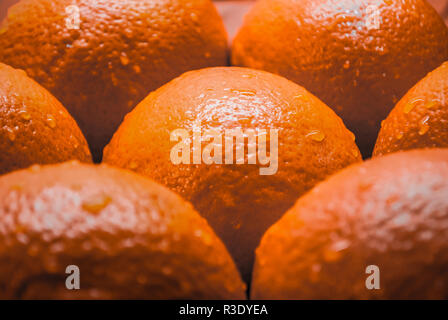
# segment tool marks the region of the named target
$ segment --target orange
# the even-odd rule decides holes
[[[243,275],[243,279],[250,279],[254,251],[264,231],[279,218],[294,202],[302,194],[329,175],[350,164],[361,160],[361,156],[355,143],[353,134],[346,129],[342,121],[333,111],[303,88],[281,77],[266,72],[243,68],[217,67],[188,72],[153,92],[129,113],[105,150],[104,162],[135,171],[152,178],[177,192],[194,205],[201,215],[205,217],[226,245]],[[202,152],[211,144],[221,150],[221,164],[215,161],[208,165],[203,158],[195,165],[192,153],[187,162],[175,164],[171,160],[171,153],[179,142],[171,141],[172,134],[178,129],[187,131],[191,140],[194,131],[200,131],[205,138],[210,128],[221,135],[221,140],[202,141]],[[224,160],[225,148],[233,147],[224,138],[227,130],[240,130],[245,137],[243,141],[235,139],[231,164]],[[269,165],[263,165],[257,152],[261,151],[263,130],[266,130],[266,148],[271,159]],[[278,143],[277,157],[278,161],[277,170],[261,176],[261,168],[269,167],[274,168],[275,154],[273,147],[276,138]],[[258,135],[258,141],[250,144],[258,148],[256,152],[249,150],[249,129]],[[236,149],[244,152],[243,164],[237,164]],[[249,164],[249,158],[258,161],[254,164]],[[195,146],[189,143],[190,150]]]
[[[96,166],[70,162],[61,164],[30,168],[5,175],[0,178],[0,288],[0,298],[5,299],[216,299],[245,299],[245,287],[229,254],[207,223],[190,205],[164,187],[133,173],[103,165]],[[78,267],[80,274],[80,290],[67,290],[66,285],[67,278],[66,269],[70,264]]]
[[[27,77],[25,72],[0,63],[0,174],[27,167],[33,164],[50,164],[75,159],[86,162],[91,162],[91,155],[86,141],[75,121],[57,99],[33,80]]]
[[[122,120],[124,115],[151,91],[188,70],[227,64],[227,37],[222,21],[210,0],[132,0],[128,1],[116,0],[23,0],[10,8],[8,16],[0,27],[0,61],[25,70],[28,74],[51,92],[64,104],[77,121],[88,141],[96,161],[101,160],[101,152]]]
[[[433,149],[402,152],[378,158],[356,165],[351,166],[318,185],[300,200],[274,225],[265,233],[257,250],[251,292],[252,299],[445,299],[448,291],[448,281],[443,270],[448,262],[448,156],[448,149]]]
[[[445,97],[448,90],[448,62],[446,62],[429,74],[412,88],[397,104],[383,123],[375,147],[373,155],[377,156],[401,150],[405,150],[417,148],[437,147],[444,148],[448,148],[448,102]]]
[[[233,43],[232,61],[234,65],[256,68],[279,74],[303,86],[335,110],[350,130],[355,133],[359,147],[365,157],[369,156],[372,152],[381,122],[404,94],[418,81],[448,58],[448,30],[443,21],[432,7],[424,0],[405,0],[401,1],[383,0],[299,0],[259,0],[247,15],[243,24]]]

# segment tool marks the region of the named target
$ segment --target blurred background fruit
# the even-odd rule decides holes
[[[232,39],[242,22],[244,16],[254,4],[256,2],[253,0],[214,0],[215,4],[219,12],[223,19],[229,34],[229,38]],[[437,11],[444,19],[448,25],[448,0],[428,0],[429,3],[434,6]],[[0,20],[4,18],[6,15],[7,8],[20,0],[3,0],[0,4]]]
[[[79,11],[67,9],[74,2],[70,0],[24,0],[9,9],[9,14],[0,27],[0,61],[25,70],[33,78],[55,95],[67,108],[77,121],[89,143],[95,160],[100,161],[102,148],[106,145],[126,113],[150,92],[166,82],[188,70],[227,64],[227,36],[222,20],[210,0],[170,0],[166,1],[140,0],[123,1],[119,0],[84,0],[75,2]]]
[[[448,58],[448,29],[436,11],[424,0],[389,1],[381,0],[370,1],[360,0],[346,0],[342,1],[326,0],[303,0],[299,1],[285,0],[259,0],[245,18],[245,22],[235,38],[232,49],[232,64],[260,69],[282,75],[305,87],[331,107],[341,116],[348,128],[355,133],[359,147],[365,157],[370,156],[380,127],[380,123],[403,95],[418,81]],[[376,6],[380,24],[375,28],[373,21],[375,11],[367,9]]]
[[[241,25],[243,19],[242,18],[250,9],[254,5],[255,1],[253,0],[216,0],[215,3],[226,25],[230,38],[233,39],[233,37],[236,33],[236,31]],[[448,0],[428,0],[429,3],[434,6],[437,11],[443,18],[448,25]]]
[[[254,250],[265,230],[281,216],[294,202],[301,195],[326,177],[350,164],[361,160],[361,155],[354,141],[354,135],[346,129],[342,121],[332,110],[303,88],[281,77],[266,72],[243,68],[217,67],[188,72],[153,92],[128,115],[104,151],[104,162],[132,170],[152,178],[177,192],[193,204],[200,214],[204,216],[222,239],[233,256],[245,280],[250,280]],[[248,164],[248,157],[256,158],[257,154],[246,155],[245,164],[173,164],[170,159],[170,150],[178,143],[170,141],[170,133],[177,129],[185,129],[192,134],[192,130],[199,127],[204,136],[206,130],[212,129],[223,134],[226,129],[261,130],[278,129],[278,171],[272,175],[259,175],[260,161],[256,165]],[[248,150],[245,145],[235,141],[235,149]],[[268,149],[272,137],[268,134]]]
[[[275,224],[264,235],[257,250],[251,291],[251,297],[255,299],[447,299],[448,283],[445,271],[448,260],[448,149],[433,149],[402,152],[378,158],[347,168],[317,186],[309,193],[303,197]],[[379,268],[379,290],[366,289],[366,267],[373,264]]]
[[[192,207],[178,196],[158,184],[130,172],[105,166],[84,165],[74,162],[22,170],[2,176],[0,182],[0,245],[0,298],[5,299],[221,299],[245,299],[245,287],[229,254],[207,223]],[[65,270],[68,265],[78,265],[81,275],[81,290],[67,290],[65,283],[66,275]]]
[[[401,150],[405,150],[417,148],[437,147],[444,148],[448,147],[448,102],[445,97],[448,92],[448,62],[446,62],[429,74],[415,85],[398,103],[391,112],[387,118],[383,121],[373,155],[377,156]]]
[[[50,164],[75,159],[86,162],[92,161],[90,152],[86,141],[75,121],[57,99],[33,80],[27,77],[25,72],[0,63],[0,174],[19,169],[28,167],[33,164]]]

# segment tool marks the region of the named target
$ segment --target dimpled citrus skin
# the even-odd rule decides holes
[[[205,221],[190,205],[172,192],[148,179],[127,171],[103,165],[98,166],[69,162],[63,164],[29,168],[2,176],[0,180],[0,289],[0,298],[49,299],[245,299],[245,287],[230,256],[222,243]],[[67,265],[77,265],[80,270],[80,290],[67,290],[65,286]]]
[[[104,162],[130,169],[152,178],[177,192],[193,204],[200,214],[204,216],[222,239],[233,256],[245,280],[250,279],[254,251],[263,232],[285,212],[299,196],[329,175],[346,166],[362,159],[352,133],[346,129],[339,117],[318,99],[299,86],[281,77],[266,72],[243,68],[219,67],[188,72],[153,92],[128,115],[104,151]],[[247,164],[247,144],[245,148],[246,160],[244,165],[228,164],[173,164],[170,159],[170,151],[177,142],[170,142],[170,133],[177,129],[186,129],[192,134],[193,128],[199,121],[202,134],[208,129],[213,128],[223,135],[226,129],[278,129],[278,171],[272,175],[260,175],[260,166]]]
[[[433,147],[448,148],[448,102],[446,98],[448,91],[448,62],[446,62],[438,68],[430,73],[413,87],[397,104],[383,123],[374,150],[373,155],[378,156],[402,150]]]
[[[203,67],[227,64],[227,36],[222,21],[210,0],[84,0],[75,2],[79,9],[80,19],[79,29],[70,29],[70,23],[75,25],[75,19],[64,20],[73,16],[66,12],[66,7],[75,3],[71,0],[24,0],[10,8],[8,16],[0,27],[0,61],[25,70],[33,78],[55,95],[67,108],[78,122],[86,137],[96,161],[101,160],[101,152],[126,114],[151,91],[186,71]]]
[[[57,99],[41,86],[27,76],[25,72],[0,63],[0,174],[27,167],[33,164],[50,164],[75,159],[85,162],[92,162],[89,149],[86,141],[75,121]]]
[[[448,295],[448,282],[446,276],[446,268],[448,264],[448,159],[448,149],[431,149],[400,152],[351,166],[318,185],[300,200],[274,225],[265,233],[257,250],[250,297],[256,299],[446,299]],[[368,276],[365,268],[370,265],[377,265],[380,271],[380,290],[367,290],[365,282]]]
[[[232,61],[234,65],[256,68],[279,74],[303,86],[335,110],[350,130],[354,132],[361,151],[365,157],[369,156],[372,152],[381,122],[397,102],[415,83],[448,58],[448,30],[443,21],[432,7],[425,0],[406,0],[402,1],[382,0],[259,0],[246,17],[243,25],[233,42]],[[379,29],[367,29],[372,16],[367,14],[367,5],[376,6],[379,10],[381,24]]]

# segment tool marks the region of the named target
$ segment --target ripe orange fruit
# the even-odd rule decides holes
[[[0,174],[27,167],[33,164],[50,164],[75,159],[86,162],[91,162],[91,155],[86,141],[75,121],[57,99],[53,97],[50,93],[28,77],[25,72],[0,63]]]
[[[62,164],[31,168],[4,175],[0,179],[0,299],[79,299],[245,299],[245,287],[231,258],[224,246],[203,218],[193,210],[192,206],[165,188],[133,173],[103,165],[95,166],[72,162]],[[66,290],[66,268],[70,265],[78,266],[80,273],[80,290]]]
[[[380,0],[343,0],[339,1],[327,0],[259,0],[246,17],[243,25],[233,42],[232,61],[234,65],[256,68],[279,74],[303,86],[335,110],[350,130],[354,132],[357,138],[357,142],[364,156],[370,156],[382,121],[397,102],[415,83],[448,58],[448,29],[435,10],[424,0],[406,0],[402,1]]]
[[[201,215],[205,217],[227,246],[242,274],[244,279],[250,279],[254,251],[262,234],[272,224],[291,206],[298,197],[329,175],[350,164],[361,160],[361,156],[355,143],[353,134],[346,129],[342,121],[331,109],[301,87],[281,77],[266,72],[243,68],[217,67],[188,72],[153,92],[128,115],[104,151],[104,162],[132,170],[154,179],[180,194],[194,205]],[[170,157],[176,142],[171,140],[172,134],[179,129],[185,129],[190,136],[199,129],[205,138],[209,128],[222,135],[228,130],[241,130],[244,140],[236,140],[232,146],[221,137],[221,141],[202,141],[201,150],[205,152],[207,145],[211,144],[221,150],[219,158],[223,164],[215,162],[207,165],[202,158],[197,162],[174,164]],[[270,144],[275,141],[275,133],[271,134],[270,129],[278,131],[278,162],[277,171],[267,175],[261,175],[260,168],[266,166],[258,159],[255,164],[249,164],[249,159],[257,160],[257,151],[249,151],[249,147],[257,146],[257,142],[249,143],[249,129],[258,135],[258,153],[262,148],[262,130],[266,130],[266,148],[271,159],[270,166],[275,162],[275,153]],[[235,149],[244,151],[243,164],[236,164]],[[232,162],[226,164],[224,156],[227,147],[233,149]]]
[[[429,74],[412,88],[397,104],[383,123],[375,147],[373,155],[377,156],[401,150],[405,150],[417,148],[438,147],[448,147],[448,101],[446,101],[445,96],[448,91],[448,62],[446,62]]]
[[[407,151],[377,158],[345,169],[317,186],[301,199],[274,225],[264,235],[257,250],[251,292],[252,298],[259,299],[445,299],[448,291],[448,282],[443,270],[448,261],[448,198],[448,150],[441,149]],[[379,267],[378,289],[368,290],[366,284],[374,285],[372,270],[365,271],[371,265]]]
[[[144,0],[84,0],[74,2],[70,0],[24,0],[10,8],[8,16],[0,27],[0,61],[25,70],[29,75],[54,94],[67,108],[78,122],[86,137],[96,161],[101,160],[101,152],[122,120],[124,115],[151,91],[186,71],[203,67],[227,64],[227,37],[222,21],[210,0],[168,0],[164,1]]]

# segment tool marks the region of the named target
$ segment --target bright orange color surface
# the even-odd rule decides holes
[[[153,92],[128,115],[104,152],[104,162],[133,170],[160,182],[189,200],[208,221],[222,239],[233,256],[245,280],[250,279],[254,250],[265,230],[281,216],[294,202],[301,195],[329,175],[350,164],[361,160],[361,155],[354,141],[354,135],[346,129],[341,120],[333,111],[303,88],[281,77],[266,72],[243,68],[222,67],[203,69],[186,73]],[[170,133],[177,129],[186,129],[191,133],[196,124],[203,131],[212,128],[221,133],[228,129],[278,129],[278,171],[273,175],[261,176],[259,171],[260,165],[240,164],[173,164],[170,159],[171,148],[178,143],[170,141]]]
[[[79,29],[69,29],[66,19],[73,16],[66,12],[66,7],[73,4],[73,0],[23,0],[9,9],[9,15],[0,27],[0,61],[25,70],[28,74],[56,96],[62,102],[77,121],[91,147],[95,160],[101,160],[101,152],[126,114],[150,92],[183,72],[194,69],[227,64],[227,37],[222,21],[210,0],[169,0],[165,1],[147,0],[87,0],[77,2],[80,16]],[[74,25],[74,18],[69,21]]]
[[[448,262],[447,250],[448,244],[448,149],[433,149],[402,152],[378,158],[351,166],[318,185],[300,200],[274,225],[264,235],[257,250],[251,293],[252,299],[445,299],[448,288],[445,267]],[[368,265],[379,266],[379,290],[366,289],[366,281],[371,273],[365,274]]]
[[[27,167],[33,164],[50,164],[75,159],[86,162],[92,161],[88,145],[77,124],[61,103],[46,90],[27,76],[25,72],[0,63],[0,174]]]
[[[374,151],[373,155],[377,156],[401,150],[436,147],[444,148],[448,147],[448,103],[447,99],[448,89],[448,62],[446,62],[438,68],[430,73],[410,90],[399,102],[384,121],[382,125]]]
[[[256,68],[279,74],[303,86],[335,110],[350,130],[354,132],[357,138],[357,142],[364,156],[371,154],[382,121],[402,96],[418,81],[448,58],[448,29],[439,15],[425,0],[410,0],[400,1],[378,0],[369,1],[361,0],[258,0],[246,17],[243,25],[233,42],[232,61],[234,65]],[[374,14],[366,10],[368,5],[374,5],[378,8],[380,23],[378,29],[368,27],[374,25]]]
[[[71,162],[17,171],[0,177],[0,289],[0,298],[5,299],[236,299],[245,299],[245,287],[231,258],[224,246],[205,221],[192,207],[178,196],[161,186],[136,174],[104,165],[93,166]],[[81,290],[67,290],[65,284],[67,265],[76,265],[80,268]]]

